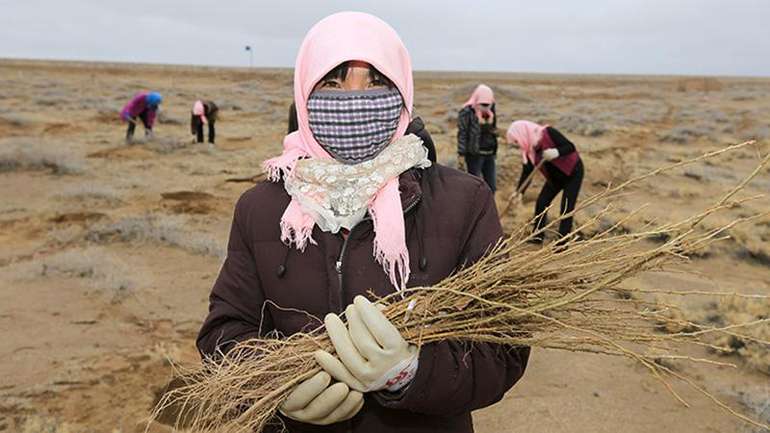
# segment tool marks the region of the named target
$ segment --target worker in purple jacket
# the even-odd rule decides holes
[[[151,138],[153,133],[152,130],[155,120],[159,104],[163,101],[160,93],[144,91],[136,94],[123,108],[121,112],[121,119],[129,123],[126,135],[126,142],[130,144],[132,141],[137,122],[140,118],[145,129],[145,137]]]

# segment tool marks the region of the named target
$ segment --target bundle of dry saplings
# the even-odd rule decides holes
[[[717,328],[688,323],[690,331],[670,334],[655,331],[670,320],[681,326],[681,320],[666,313],[677,307],[649,297],[649,290],[628,296],[635,289],[620,284],[636,275],[687,260],[688,254],[694,253],[725,237],[726,230],[758,215],[735,220],[716,229],[704,229],[700,223],[708,216],[755,197],[737,198],[737,193],[768,164],[769,156],[762,160],[754,171],[710,208],[683,221],[647,228],[642,233],[617,234],[612,226],[588,239],[569,238],[565,244],[534,248],[526,243],[530,225],[522,226],[492,249],[478,262],[459,271],[432,287],[414,287],[378,300],[385,313],[409,342],[418,345],[449,339],[467,342],[487,342],[584,352],[628,358],[642,365],[686,406],[673,385],[679,381],[695,388],[724,410],[748,423],[765,428],[769,427],[732,409],[677,369],[671,368],[672,362],[723,364],[717,361],[687,356],[690,344],[722,350],[703,337],[712,333],[752,338],[741,333],[743,327],[767,325],[770,319]],[[206,360],[199,369],[179,372],[179,386],[163,395],[155,409],[154,418],[174,406],[177,425],[199,432],[259,432],[269,423],[277,421],[275,415],[280,404],[295,386],[320,370],[312,354],[319,348],[334,352],[323,327],[312,332],[293,335],[282,339],[269,337],[242,342],[226,354]],[[667,171],[753,144],[749,142],[732,146],[656,170],[605,190],[587,199],[574,212],[608,201],[632,184]],[[607,206],[578,229],[595,226],[600,218],[614,212]],[[689,292],[661,288],[661,293],[685,294]],[[668,239],[662,243],[647,242],[651,239]],[[558,220],[543,228],[548,231]]]

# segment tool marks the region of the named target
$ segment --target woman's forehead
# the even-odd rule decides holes
[[[356,60],[352,60],[354,61],[347,62],[350,68],[358,68],[371,69],[372,66],[368,63],[363,61]]]

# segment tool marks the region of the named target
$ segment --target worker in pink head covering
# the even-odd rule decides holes
[[[196,100],[191,111],[191,122],[190,120],[191,133],[196,136],[196,143],[203,143],[204,135],[203,126],[207,124],[208,130],[208,142],[211,144],[215,144],[215,126],[218,116],[218,107],[213,101],[207,100]]]
[[[523,161],[522,171],[517,188],[517,195],[514,199],[519,200],[529,184],[530,173],[538,166],[546,181],[536,201],[534,234],[531,240],[534,243],[542,243],[544,239],[544,228],[547,223],[546,210],[558,193],[562,191],[561,216],[574,211],[584,175],[583,163],[574,144],[553,127],[540,125],[526,120],[519,120],[512,123],[507,131],[506,136],[508,143],[519,146]],[[563,239],[572,231],[573,219],[571,215],[561,220],[559,226],[559,236]]]
[[[491,88],[483,84],[479,84],[475,89],[458,114],[458,132],[457,136],[458,148],[458,156],[464,158],[468,172],[472,174],[483,178],[494,193],[496,189],[496,171],[495,162],[497,146],[496,112],[494,94]]]
[[[342,12],[325,18],[311,28],[300,47],[294,71],[294,96],[298,129],[284,137],[282,154],[264,162],[270,178],[244,193],[236,205],[227,256],[211,294],[209,314],[196,341],[202,355],[226,354],[236,343],[268,334],[288,336],[320,326],[321,316],[335,353],[317,351],[316,360],[323,370],[299,383],[282,403],[279,411],[288,431],[413,432],[472,432],[471,411],[497,401],[523,375],[530,349],[487,344],[465,345],[447,341],[418,345],[407,341],[370,299],[389,295],[406,288],[436,284],[463,266],[477,261],[503,236],[492,193],[479,178],[431,163],[426,136],[411,117],[414,90],[410,55],[395,30],[380,19],[364,13]],[[344,312],[349,324],[345,325],[338,316]],[[319,426],[338,423],[331,430]]]

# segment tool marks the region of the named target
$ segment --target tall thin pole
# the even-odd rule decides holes
[[[253,68],[253,51],[251,46],[250,45],[246,45],[245,48],[245,50],[249,52],[249,68]]]

